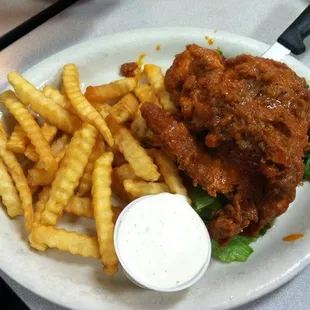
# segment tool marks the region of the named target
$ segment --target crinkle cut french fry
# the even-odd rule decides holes
[[[144,72],[146,75],[147,79],[151,86],[155,91],[157,93],[163,88],[164,84],[164,76],[160,67],[156,65],[152,64],[145,64],[144,67]]]
[[[50,172],[56,171],[58,167],[57,163],[53,155],[50,147],[43,135],[40,128],[33,118],[30,114],[26,107],[23,105],[12,91],[6,91],[0,95],[0,99],[11,113],[14,117],[20,124],[30,140],[36,151],[39,155],[40,159],[45,165],[44,169]]]
[[[100,258],[98,243],[96,237],[91,237],[85,234],[80,234],[76,232],[72,231],[68,231],[64,229],[60,229],[50,226],[46,226],[38,224],[34,226],[32,233],[32,239],[36,244],[41,244],[50,248],[56,248],[62,251],[67,251],[73,254],[80,255],[84,257],[89,257]]]
[[[49,199],[45,205],[45,209],[42,214],[41,222],[46,225],[56,225],[57,219],[62,214],[63,210],[73,195],[75,189],[78,185],[95,143],[97,134],[96,128],[89,124],[85,123],[80,130],[75,133],[68,147],[64,157],[61,162],[51,187],[51,191]]]
[[[172,193],[179,194],[186,196],[189,201],[189,199],[187,193],[187,191],[184,185],[181,177],[179,174],[178,168],[176,166],[173,160],[164,153],[163,151],[154,149],[150,151],[151,155],[155,161],[155,162],[159,168],[160,173],[163,175],[165,182],[169,187]]]
[[[110,112],[118,123],[123,123],[129,120],[134,118],[134,116],[137,111],[139,103],[137,99],[133,94],[129,93],[130,94],[125,95],[122,99],[115,104],[111,106],[110,111]]]
[[[64,134],[56,140],[51,144],[51,148],[53,153],[55,156],[65,149],[66,145],[68,145],[69,141],[70,141],[70,137],[68,135]]]
[[[55,103],[59,105],[66,110],[74,114],[75,114],[75,112],[68,98],[64,95],[58,90],[54,88],[50,85],[46,85],[43,90],[44,95],[49,98],[52,99]]]
[[[155,91],[160,100],[160,104],[162,105],[163,109],[173,114],[177,112],[177,110],[173,102],[171,101],[169,93],[165,90],[164,83],[164,76],[162,72],[160,67],[152,64],[146,64],[144,67],[144,71],[150,84]]]
[[[34,228],[39,224],[40,224],[41,219],[41,215],[44,209],[45,204],[47,201],[49,197],[50,191],[50,187],[44,187],[39,194],[38,198],[39,198],[36,204],[34,215],[34,219],[32,229],[30,234],[28,238],[29,241],[31,246],[36,249],[42,251],[44,251],[48,248],[45,244],[37,242],[33,236],[33,232],[36,230]]]
[[[4,130],[2,134],[4,136],[0,138],[0,156],[3,160],[14,182],[18,192],[22,205],[24,212],[26,225],[26,229],[29,231],[31,229],[33,220],[32,197],[30,189],[27,183],[25,175],[23,170],[16,158],[14,154],[7,147],[7,138],[6,133]]]
[[[0,180],[1,178],[0,187],[0,195],[2,199],[3,205],[7,208],[7,212],[10,217],[13,217],[24,214],[23,208],[19,197],[12,180],[8,172],[6,167],[1,159],[0,160]]]
[[[57,133],[57,127],[54,126],[47,123],[44,123],[41,128],[42,133],[48,143],[49,143],[53,140]],[[25,156],[29,159],[35,162],[39,160],[39,156],[35,150],[34,146],[31,144],[29,145],[28,145],[25,152]]]
[[[114,157],[112,166],[115,167],[121,166],[122,165],[126,163],[126,160],[124,156],[119,150],[115,144],[113,147],[107,146],[107,151],[109,151],[113,153]]]
[[[118,124],[110,114],[106,119],[109,126],[114,137],[115,143],[119,149],[123,154],[125,158],[128,162],[137,176],[147,181],[157,181],[160,175],[157,170],[157,168],[153,161],[139,143],[131,134],[126,128]]]
[[[146,195],[157,194],[164,192],[170,192],[168,185],[164,183],[148,182],[128,179],[123,181],[124,186],[125,190],[135,197],[136,198],[141,197]]]
[[[69,141],[70,143],[70,138],[68,135],[64,134],[63,135],[54,141],[51,145],[51,149],[54,156],[57,162],[59,163],[63,156],[65,151],[66,151]],[[42,169],[45,167],[41,161],[37,161],[34,165],[33,168]]]
[[[39,186],[47,186],[51,184],[55,178],[56,172],[51,174],[47,173],[44,169],[41,168],[41,162],[38,161],[32,168],[28,170],[28,172],[27,181],[30,188],[35,188]],[[64,147],[62,150],[58,150],[57,149],[58,153],[54,153],[57,163],[60,163],[64,156],[68,145],[64,145]]]
[[[88,197],[83,197],[73,196],[70,200],[68,205],[66,206],[64,210],[65,212],[74,214],[80,217],[83,216],[88,218],[92,218],[94,217],[93,212],[92,199]],[[114,207],[112,208],[113,216],[113,223],[115,224],[118,217],[122,210],[122,208],[120,207]]]
[[[114,144],[112,135],[104,119],[100,115],[97,111],[88,101],[84,96],[81,91],[80,86],[79,75],[77,67],[73,64],[69,64],[63,67],[63,81],[65,88],[67,94],[70,100],[72,105],[79,116],[82,119],[86,122],[88,122],[97,128],[103,136],[107,143],[112,146]]]
[[[45,185],[39,194],[38,198],[39,198],[36,204],[34,215],[34,224],[42,222],[41,221],[41,215],[44,210],[45,204],[48,201],[50,193],[50,187]]]
[[[78,216],[83,216],[89,218],[93,218],[93,212],[92,199],[88,197],[85,197],[73,196],[70,200],[68,204],[65,208],[64,211],[68,213],[72,213]]]
[[[126,179],[140,179],[141,181],[141,178],[137,177],[133,170],[129,164],[124,164],[124,165],[117,167],[116,167],[112,170],[115,171],[115,172],[122,181]]]
[[[140,141],[143,140],[152,140],[153,134],[152,130],[149,128],[148,128],[145,120],[142,116],[140,109],[139,108],[135,115],[133,121],[131,125],[131,130],[132,134],[136,139]]]
[[[24,153],[29,142],[29,140],[26,133],[24,131],[20,125],[21,124],[16,124],[12,133],[8,140],[7,147],[9,150],[15,153],[22,154]]]
[[[81,127],[81,123],[80,119],[71,113],[66,110],[49,98],[45,97],[43,93],[37,89],[28,81],[16,72],[11,72],[8,76],[8,80],[15,90],[21,101],[25,105],[31,104],[32,110],[37,113],[46,121],[54,125],[59,129],[67,133],[72,134]]]
[[[113,153],[107,152],[102,155],[95,163],[93,174],[93,185],[92,190],[94,215],[101,258],[103,265],[103,269],[106,274],[115,274],[118,270],[118,259],[115,251],[113,238],[114,230],[112,204],[111,177],[112,169]]]
[[[43,186],[47,186],[51,184],[55,178],[55,173],[47,173],[44,169],[38,168],[33,168],[28,170],[27,182],[30,187]]]
[[[134,90],[137,84],[137,80],[134,78],[126,78],[124,79],[118,80],[110,83],[98,86],[88,86],[85,93],[85,97],[91,102],[106,102],[106,101],[119,98]]]
[[[55,178],[56,172],[51,173],[47,173],[41,166],[42,166],[40,161],[36,162],[34,166],[30,169],[28,171],[27,181],[30,187],[43,186],[51,185]],[[66,140],[67,136],[64,135],[56,141],[55,140],[54,149],[52,148],[53,153],[58,164],[59,164],[65,155],[68,145],[62,144],[64,145],[60,145]],[[59,147],[63,147],[62,149]]]
[[[82,196],[89,192],[91,190],[92,184],[92,175],[94,167],[95,162],[103,153],[105,149],[104,142],[98,137],[97,139],[91,155],[82,175],[78,189],[78,196]]]
[[[137,86],[134,91],[136,95],[140,102],[140,103],[149,102],[154,103],[160,106],[158,99],[153,89],[149,85],[145,84],[140,84],[142,85]]]
[[[123,182],[117,174],[113,168],[112,175],[112,186],[111,184],[112,191],[118,198],[127,203],[129,203],[135,199],[131,194],[126,191],[124,187]]]
[[[2,118],[0,121],[0,138],[7,142],[7,135],[6,131],[2,122]]]

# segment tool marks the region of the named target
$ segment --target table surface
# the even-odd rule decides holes
[[[183,26],[202,27],[227,31],[254,38],[269,44],[273,43],[282,32],[300,13],[309,4],[309,0],[254,0],[250,1],[236,0],[125,0],[118,1],[108,0],[85,0],[77,3],[42,25],[1,52],[0,63],[0,90],[6,86],[6,74],[10,71],[15,70],[23,72],[48,56],[75,44],[95,37],[139,28],[173,26]],[[309,309],[310,303],[310,266],[299,275],[287,284],[270,294],[238,309],[244,310],[291,309],[303,310]],[[43,309],[48,310],[64,310],[64,308],[53,304],[37,296],[10,279],[0,269],[0,275],[24,301],[31,310]],[[0,35],[14,26],[10,21],[15,20],[15,15],[24,14],[21,6],[17,11],[16,3],[26,3],[21,0],[2,0],[5,4],[4,14],[12,14],[12,19],[5,18],[8,23],[0,22]],[[32,5],[34,14],[40,6],[44,8],[55,1],[31,0],[27,2],[27,19]],[[310,52],[297,58],[310,67]],[[309,39],[306,45],[310,46]]]

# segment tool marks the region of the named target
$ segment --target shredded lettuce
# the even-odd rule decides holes
[[[250,245],[250,243],[256,241],[258,237],[263,236],[270,227],[270,225],[268,225],[262,229],[257,237],[249,237],[241,235],[236,236],[231,239],[226,247],[220,247],[216,240],[211,240],[212,246],[212,256],[217,259],[221,261],[227,263],[236,262],[245,262],[254,251]],[[203,220],[203,221],[207,222],[212,219],[212,211],[217,210],[227,203],[227,201],[224,196],[219,196],[215,198],[211,197],[208,193],[201,188],[202,187],[197,186],[190,191],[190,197],[192,201],[192,205],[194,209]],[[310,166],[310,160],[309,163]]]
[[[223,52],[221,48],[219,47],[216,49],[218,53],[222,56],[223,54]]]
[[[306,166],[304,174],[304,178],[307,179],[309,179],[310,177],[310,154],[308,154],[310,153],[306,154],[306,156],[304,160]]]
[[[204,221],[208,221],[208,220],[212,219],[212,211],[222,208],[222,206],[218,198],[214,198],[212,197],[205,191],[199,186],[193,188],[190,192],[190,197],[192,201],[192,205],[195,210]]]
[[[256,241],[257,238],[253,238],[239,235],[232,238],[229,242],[227,246],[223,247],[219,247],[217,241],[211,239],[212,249],[212,256],[218,259],[223,262],[229,263],[234,261],[245,262],[254,251],[249,244],[252,242]]]

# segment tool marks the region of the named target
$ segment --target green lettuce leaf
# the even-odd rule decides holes
[[[218,46],[217,51],[222,57],[223,53],[223,52],[221,48],[219,47]]]
[[[217,241],[211,239],[212,249],[212,256],[218,259],[223,262],[229,263],[234,261],[245,262],[254,251],[249,244],[252,242],[256,241],[257,238],[253,238],[239,235],[231,239],[226,247],[219,247]]]
[[[258,233],[260,234],[256,237],[249,237],[241,235],[236,236],[231,239],[226,247],[219,247],[217,241],[211,239],[212,247],[212,256],[217,259],[221,261],[226,263],[230,263],[236,261],[241,262],[245,262],[254,251],[250,245],[250,243],[256,241],[259,237],[263,236],[266,232],[272,225],[268,224]],[[192,202],[192,206],[201,218],[206,222],[212,219],[212,211],[220,209],[229,202],[225,197],[220,195],[215,198],[212,197],[205,191],[199,186],[195,187],[189,192]],[[310,160],[309,163],[310,166]]]
[[[305,179],[309,179],[310,177],[310,158],[309,153],[307,157],[306,155],[305,161],[304,161],[306,165],[305,171],[304,173],[304,177]]]
[[[214,198],[212,197],[205,191],[199,186],[193,188],[190,192],[190,197],[192,201],[192,205],[194,209],[203,220],[206,221],[210,220],[212,217],[212,211],[222,208],[222,205],[218,198]]]

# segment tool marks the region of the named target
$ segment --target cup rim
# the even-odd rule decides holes
[[[148,289],[161,292],[174,292],[182,290],[187,288],[191,286],[201,279],[208,267],[210,263],[211,257],[211,240],[207,229],[204,222],[194,210],[193,211],[204,226],[207,238],[207,243],[206,245],[208,252],[205,262],[193,278],[182,284],[172,287],[166,288],[162,288],[151,285],[146,283],[135,276],[132,271],[127,268],[126,264],[122,258],[119,251],[118,242],[118,235],[122,219],[126,214],[137,202],[156,195],[145,195],[147,196],[140,197],[129,203],[123,210],[119,216],[115,224],[114,235],[114,245],[117,256],[127,278],[136,285]],[[171,194],[174,195],[180,195],[178,194]]]

